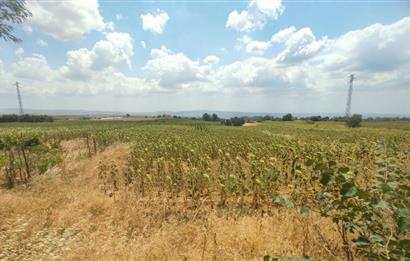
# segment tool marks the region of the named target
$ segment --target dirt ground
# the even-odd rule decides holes
[[[258,125],[258,123],[256,122],[248,122],[244,124],[243,127],[253,127]]]

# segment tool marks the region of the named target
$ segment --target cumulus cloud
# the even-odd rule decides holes
[[[249,53],[256,55],[262,55],[264,54],[266,50],[270,48],[271,44],[270,42],[258,41],[251,41],[246,44],[246,52]]]
[[[15,54],[18,58],[21,58],[24,53],[24,49],[21,47],[20,47],[16,49]]]
[[[210,65],[218,64],[220,60],[220,58],[216,56],[212,55],[205,57],[203,60],[204,63],[207,64],[212,64]]]
[[[282,41],[284,41],[286,48],[282,52],[277,55],[277,61],[287,63],[293,62],[297,62],[311,57],[318,53],[327,43],[327,38],[317,41],[315,36],[310,28],[306,27],[296,31],[291,32],[286,35],[282,35]],[[277,42],[280,40],[274,34],[273,38]]]
[[[47,47],[48,45],[49,44],[45,41],[41,39],[39,39],[36,43],[37,45],[43,47]]]
[[[62,1],[43,1],[36,0],[27,2],[27,7],[33,14],[25,26],[35,27],[59,40],[73,40],[81,38],[85,34],[93,30],[102,31],[105,27],[104,22],[99,10],[98,0],[90,0],[84,1],[80,0]]]
[[[131,58],[134,54],[133,49],[133,41],[129,33],[111,32],[105,34],[106,39],[98,41],[91,50],[84,48],[67,52],[67,63],[60,69],[70,78],[83,80],[91,77],[93,71],[98,71],[110,67],[119,70],[126,68],[131,69]]]
[[[354,71],[365,71],[374,72],[389,71],[397,69],[402,66],[409,63],[410,59],[410,26],[410,17],[406,17],[390,25],[374,24],[363,29],[351,31],[337,38],[330,40],[325,50],[317,57],[315,57],[316,62],[320,62],[324,67],[329,68],[342,67]]]
[[[32,81],[33,80],[49,81],[53,79],[56,73],[49,66],[46,58],[42,55],[37,54],[33,54],[33,55],[29,57],[25,57],[21,59],[12,65],[12,70],[15,77],[19,79]]]
[[[145,14],[142,14],[140,17],[142,22],[142,26],[143,30],[147,31],[151,31],[153,33],[158,34],[162,34],[167,23],[170,18],[169,17],[167,13],[159,9],[157,9],[153,14],[149,13]]]
[[[151,59],[144,65],[142,69],[146,78],[150,80],[158,82],[161,87],[166,88],[180,88],[186,86],[185,84],[198,82],[202,81],[206,81],[206,76],[209,72],[209,68],[200,64],[199,62],[193,61],[182,53],[175,53],[163,46],[160,49],[151,49]]]
[[[249,32],[258,30],[262,29],[266,25],[269,20],[277,20],[279,16],[283,13],[284,7],[281,0],[268,1],[266,0],[252,0],[249,4],[246,10],[239,11],[235,10],[230,13],[228,19],[226,23],[226,27],[241,32]]]
[[[105,40],[98,41],[91,49],[83,48],[67,51],[67,61],[60,67],[52,68],[44,56],[36,54],[28,57],[23,57],[11,65],[11,69],[4,73],[0,62],[0,75],[1,73],[0,86],[17,78],[26,86],[25,93],[38,95],[57,94],[61,95],[72,94],[80,95],[101,94],[131,95],[145,93],[173,92],[180,90],[186,90],[211,91],[217,88],[210,80],[214,72],[211,66],[217,62],[218,56],[209,56],[204,59],[208,63],[195,61],[180,53],[176,53],[163,46],[160,48],[151,50],[151,57],[143,68],[143,77],[127,76],[120,70],[126,63],[127,57],[132,56],[132,47],[126,33],[107,33]],[[10,88],[0,90],[0,92],[7,92]],[[120,56],[125,53],[125,57]]]
[[[271,41],[275,43],[281,43],[285,42],[293,35],[296,30],[297,29],[293,26],[291,26],[276,33],[272,36]]]
[[[105,30],[110,32],[114,32],[115,30],[115,26],[114,22],[110,21],[111,22],[107,22],[104,27]]]
[[[405,18],[390,25],[375,24],[359,30],[352,31],[332,39],[325,37],[317,39],[310,28],[302,28],[298,30],[293,26],[282,30],[272,36],[271,40],[265,42],[252,40],[249,36],[239,37],[238,42],[246,51],[255,55],[260,55],[270,46],[277,44],[283,44],[283,49],[273,59],[263,58],[251,58],[224,66],[218,70],[216,78],[225,86],[255,88],[292,88],[313,89],[323,91],[328,91],[338,87],[346,87],[346,77],[351,73],[356,73],[360,79],[360,85],[365,88],[385,88],[402,88],[409,85],[410,77],[404,72],[410,68],[410,46],[406,43],[410,42],[410,18]]]
[[[125,33],[105,33],[105,39],[96,42],[91,49],[83,48],[67,52],[67,61],[59,68],[52,68],[43,55],[24,56],[13,64],[3,69],[0,64],[0,83],[5,86],[17,78],[29,83],[29,91],[43,93],[73,93],[88,94],[101,93],[125,95],[140,93],[164,92],[215,91],[219,93],[230,92],[256,92],[275,91],[283,93],[301,93],[316,92],[325,93],[337,90],[345,91],[347,77],[351,72],[357,75],[357,92],[364,89],[395,90],[406,91],[410,85],[410,45],[410,18],[405,18],[390,25],[377,24],[343,34],[338,37],[318,39],[310,28],[287,28],[275,34],[268,43],[282,49],[274,58],[252,57],[227,64],[218,65],[219,57],[211,55],[195,60],[180,52],[175,52],[163,46],[152,50],[149,59],[142,68],[140,76],[126,76],[123,71],[130,68],[133,49],[131,37]],[[257,42],[247,37],[245,48],[252,42]],[[262,46],[253,47],[254,51],[266,48]]]
[[[253,55],[260,56],[264,54],[266,50],[268,50],[271,46],[271,41],[260,41],[254,40],[248,36],[246,35],[237,39],[237,43],[235,47],[235,49],[239,51],[243,49],[245,50],[245,52]]]
[[[319,51],[328,42],[326,37],[318,41],[310,28],[306,27],[298,30],[293,26],[282,30],[272,36],[270,40],[266,41],[262,41],[254,40],[248,36],[245,36],[238,38],[236,48],[238,50],[244,49],[247,53],[259,56],[263,55],[269,48],[275,44],[280,43],[284,44],[286,48],[276,57],[277,61],[284,62],[296,62],[310,57]]]
[[[217,73],[217,78],[220,82],[220,84],[229,88],[249,88],[257,90],[270,89],[282,89],[290,86],[298,81],[298,78],[294,77],[295,74],[301,72],[296,72],[294,68],[284,68],[276,64],[272,59],[252,57],[243,61],[238,61],[220,68]],[[300,71],[300,68],[295,68]]]
[[[145,41],[141,41],[140,44],[143,49],[147,48],[146,47],[146,45]]]
[[[24,87],[24,93],[27,95],[83,95],[98,94],[121,95],[130,95],[150,92],[154,92],[160,88],[137,77],[128,76],[112,67],[108,67],[88,74],[86,78],[79,80],[78,78],[68,77],[65,71],[68,67],[64,66],[57,68],[51,68],[48,63],[47,59],[43,55],[33,54],[32,56],[23,58],[12,65],[9,71],[4,73],[0,79],[1,85],[7,88],[0,88],[0,93],[4,93],[15,91],[10,87],[10,83],[18,79]],[[86,74],[87,66],[79,64],[80,68],[85,68],[82,74]],[[76,73],[81,73],[81,69],[77,69]],[[85,60],[74,59],[72,61],[83,61]]]

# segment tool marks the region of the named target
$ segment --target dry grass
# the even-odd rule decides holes
[[[258,125],[260,125],[256,122],[248,122],[244,124],[243,127],[254,127]]]
[[[215,208],[206,201],[198,208],[189,207],[190,203],[178,198],[171,198],[167,195],[153,193],[142,198],[123,188],[110,198],[100,190],[100,182],[97,178],[97,168],[99,159],[114,160],[120,169],[125,165],[130,148],[128,144],[117,144],[90,158],[79,159],[82,149],[79,141],[71,141],[63,144],[66,160],[62,165],[34,179],[29,187],[19,187],[13,190],[0,190],[0,260],[262,260],[264,255],[283,257],[311,256],[315,260],[343,260],[340,241],[331,221],[312,214],[302,218],[296,210],[280,209],[271,207],[261,210],[246,210],[252,213],[239,215],[235,210]]]

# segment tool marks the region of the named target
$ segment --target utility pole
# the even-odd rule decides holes
[[[24,114],[23,106],[22,102],[22,98],[21,97],[19,84],[17,81],[15,84],[17,92],[18,101],[19,105],[19,114],[22,115]]]
[[[347,118],[351,116],[351,106],[352,98],[353,86],[353,82],[355,78],[356,77],[352,74],[351,73],[349,80],[349,86],[347,99],[346,106],[345,117],[347,117]]]

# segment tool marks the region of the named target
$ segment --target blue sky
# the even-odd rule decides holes
[[[391,113],[410,114],[410,78],[406,72],[410,71],[410,1],[288,1],[266,0],[236,1],[96,1],[57,1],[31,0],[26,2],[34,17],[16,29],[16,34],[24,41],[20,44],[0,41],[0,108],[16,106],[13,82],[22,82],[25,107],[39,109],[83,109],[139,112],[161,110],[192,110],[196,109],[279,112],[343,112],[347,90],[346,79],[351,72],[357,75],[353,104],[353,111],[365,113]]]

